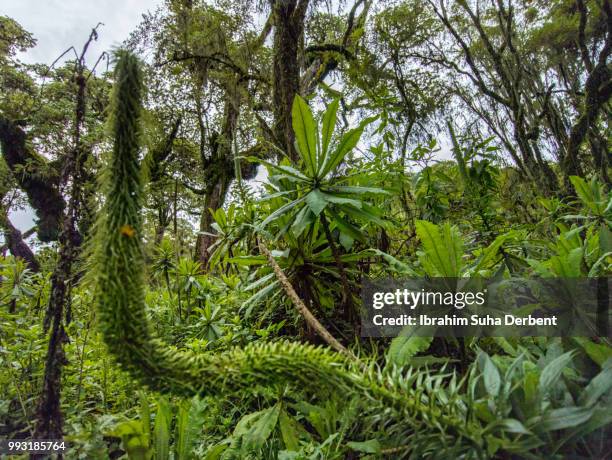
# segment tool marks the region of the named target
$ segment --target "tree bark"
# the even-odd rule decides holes
[[[40,272],[40,265],[36,257],[28,245],[24,241],[22,233],[12,224],[7,215],[3,214],[0,218],[0,225],[3,227],[6,246],[14,257],[23,259],[27,264],[29,269],[35,272]]]
[[[84,169],[87,153],[83,145],[82,136],[83,125],[85,118],[87,80],[85,76],[85,57],[89,44],[98,37],[95,27],[84,46],[76,65],[75,78],[77,88],[73,142],[73,146],[64,160],[59,186],[66,189],[68,199],[67,208],[63,218],[61,231],[59,235],[59,247],[58,262],[51,279],[51,292],[44,322],[45,332],[50,330],[42,392],[39,399],[35,432],[35,439],[63,439],[63,418],[61,410],[61,379],[63,368],[67,363],[63,345],[69,340],[64,328],[64,321],[70,322],[70,291],[73,281],[73,265],[79,253],[81,238],[77,230],[77,221],[83,211],[83,182],[86,176]]]
[[[298,58],[300,45],[303,40],[304,22],[309,0],[273,0],[272,11],[275,25],[273,47],[273,102],[274,124],[273,130],[277,146],[294,162],[298,162],[298,155],[294,145],[295,136],[292,128],[291,111],[294,98],[300,91],[300,67]]]
[[[206,188],[205,193],[204,207],[202,211],[200,222],[200,230],[196,243],[196,256],[203,268],[207,268],[210,256],[209,249],[215,238],[211,235],[213,219],[210,210],[214,211],[223,206],[230,185],[235,176],[234,156],[232,149],[234,142],[240,110],[239,101],[235,100],[228,93],[225,105],[224,121],[221,134],[214,135],[211,139],[211,158],[203,158]]]
[[[44,242],[55,241],[59,235],[65,202],[59,190],[60,174],[40,156],[31,151],[27,144],[27,139],[25,131],[15,123],[4,117],[0,116],[0,145],[6,162],[13,174],[20,188],[26,193],[29,203],[35,211],[37,216],[38,238]]]

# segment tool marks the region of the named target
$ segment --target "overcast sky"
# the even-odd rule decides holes
[[[91,44],[88,62],[94,62],[103,51],[108,51],[114,46],[119,45],[140,22],[143,14],[149,10],[154,11],[164,0],[0,0],[0,15],[11,17],[21,24],[25,29],[33,34],[37,41],[37,46],[20,55],[19,59],[27,63],[43,63],[50,64],[70,46],[74,46],[80,51],[91,30],[99,22],[105,24],[98,29],[99,35],[98,41]],[[34,226],[32,210],[23,210],[11,213],[11,220],[16,227],[24,231]]]
[[[64,51],[72,45],[80,51],[91,30],[99,21],[105,24],[99,28],[99,40],[90,47],[92,59],[95,61],[101,52],[121,43],[142,19],[142,14],[149,10],[154,11],[158,5],[162,4],[163,0],[0,0],[0,15],[6,15],[16,20],[37,39],[37,46],[20,56],[21,60],[28,63],[40,62],[50,64]]]

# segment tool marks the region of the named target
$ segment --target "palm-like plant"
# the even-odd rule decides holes
[[[152,267],[153,272],[157,274],[161,274],[164,278],[165,283],[169,294],[171,294],[170,279],[169,273],[175,268],[175,252],[172,243],[166,237],[154,248],[154,255]]]
[[[350,246],[354,240],[366,241],[361,228],[352,222],[364,224],[373,223],[383,226],[387,223],[381,218],[381,212],[369,204],[364,197],[370,194],[385,194],[383,189],[349,184],[350,176],[339,174],[338,170],[350,152],[355,149],[366,126],[376,118],[365,119],[359,126],[348,131],[340,136],[334,136],[339,100],[334,100],[323,114],[320,130],[307,103],[300,97],[296,95],[292,109],[292,123],[296,138],[296,148],[302,163],[296,167],[285,163],[277,165],[264,162],[274,173],[270,178],[273,190],[264,200],[280,199],[284,202],[260,224],[260,230],[283,216],[286,223],[276,237],[280,236],[290,230],[293,237],[297,238],[308,228],[317,223],[321,224],[342,280],[344,301],[347,311],[351,309],[351,297],[349,284],[339,249],[332,233],[333,228],[338,229],[340,240],[345,246]]]
[[[200,263],[189,258],[181,258],[178,262],[174,270],[174,273],[177,278],[178,294],[179,319],[181,319],[182,314],[181,299],[181,293],[184,292],[187,297],[187,304],[186,317],[188,320],[191,313],[192,304],[191,306],[192,295],[195,291],[196,293],[202,288],[198,278],[202,272],[202,268]]]
[[[4,263],[0,270],[0,281],[3,302],[8,300],[9,310],[10,313],[15,313],[18,300],[24,297],[33,297],[35,293],[33,286],[35,276],[23,260],[18,258],[8,259],[9,263]]]

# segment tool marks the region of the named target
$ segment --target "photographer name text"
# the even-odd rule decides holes
[[[469,318],[455,315],[433,316],[422,314],[415,316],[405,314],[391,317],[387,317],[381,314],[377,314],[373,316],[372,321],[375,326],[557,326],[557,316],[551,316],[546,318],[529,315],[520,317],[509,314],[503,315],[503,317],[496,317],[489,315],[471,315]]]

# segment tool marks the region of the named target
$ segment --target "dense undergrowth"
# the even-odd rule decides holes
[[[564,198],[542,196],[521,182],[515,170],[497,163],[489,140],[458,139],[455,154],[463,161],[428,164],[409,174],[379,146],[371,147],[372,158],[343,162],[357,144],[369,120],[341,135],[334,135],[337,101],[317,121],[301,98],[294,101],[293,117],[300,163],[269,163],[266,190],[256,195],[239,183],[234,203],[214,213],[216,237],[207,273],[185,253],[180,240],[169,236],[158,243],[143,239],[142,196],[146,191],[138,158],[141,82],[136,58],[124,52],[118,62],[112,126],[114,147],[103,183],[106,195],[91,245],[93,256],[80,262],[86,278],[72,290],[62,400],[70,458],[195,458],[216,459],[245,458],[312,459],[361,458],[603,458],[610,449],[612,350],[604,339],[575,338],[468,339],[400,338],[393,340],[355,338],[360,283],[365,276],[494,277],[592,277],[609,275],[612,261],[612,198],[599,181],[572,176],[573,193]],[[41,327],[50,287],[49,273],[55,262],[51,252],[42,251],[42,272],[33,274],[20,259],[2,258],[0,353],[0,436],[18,438],[30,436],[43,369],[46,340]],[[358,357],[356,361],[327,349],[295,310],[257,246],[257,238],[268,242],[280,267],[321,322]],[[419,160],[435,149],[434,142],[412,153]]]

